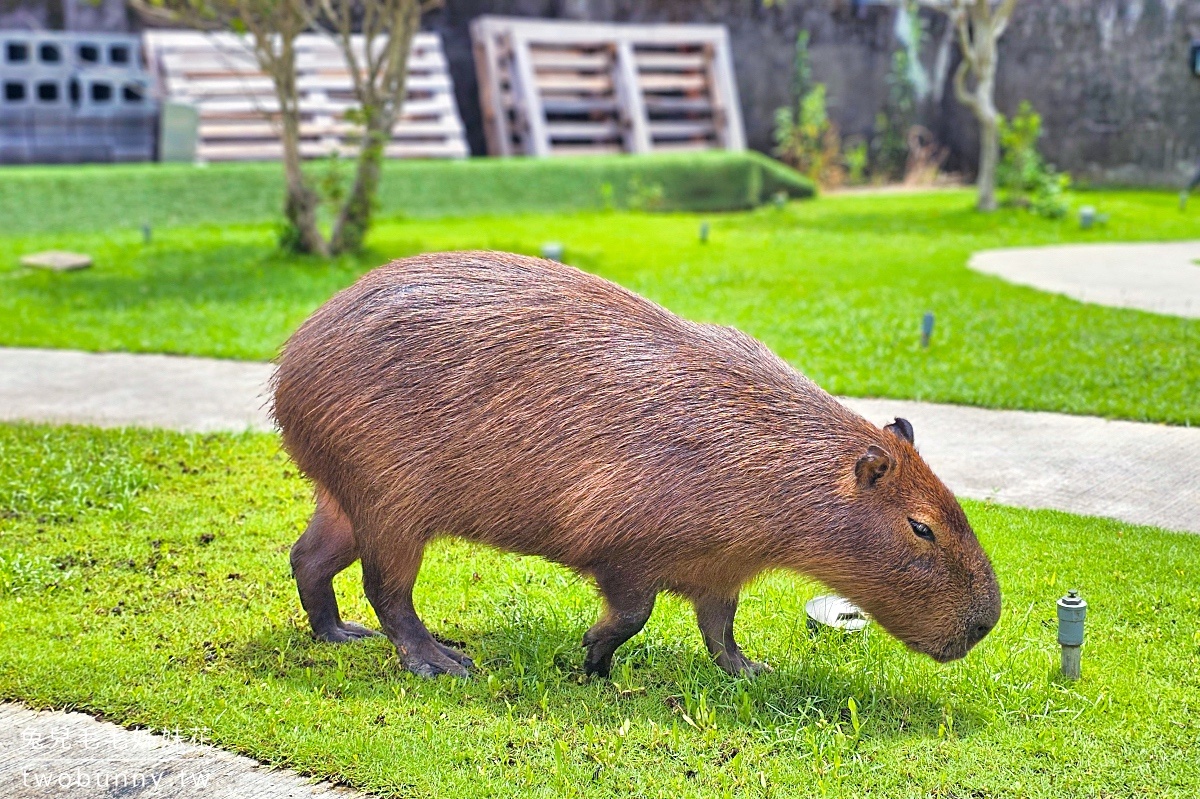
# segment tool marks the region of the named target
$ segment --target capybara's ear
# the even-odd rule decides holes
[[[907,420],[898,416],[894,422],[884,427],[884,429],[907,441],[911,444],[914,443],[914,432],[911,423]]]
[[[859,487],[864,489],[872,487],[892,468],[892,456],[884,449],[875,445],[870,445],[863,456],[858,459],[855,468],[855,472]]]

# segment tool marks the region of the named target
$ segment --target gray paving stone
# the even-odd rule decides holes
[[[1144,310],[1162,314],[1196,318],[1200,315],[1200,241],[1140,244],[1093,244],[1001,249],[978,252],[969,261],[970,269],[1000,277],[1010,282],[1068,296],[1085,302]]]
[[[241,799],[249,797],[269,799],[351,799],[365,795],[325,783],[314,783],[289,770],[271,770],[250,759],[187,740],[188,731],[167,731],[165,735],[143,730],[128,730],[80,713],[34,711],[11,702],[0,704],[0,795],[10,799],[88,799],[170,797],[174,799]]]
[[[1188,467],[1200,450],[1200,429],[1117,421],[1061,414],[995,410],[898,400],[845,399],[849,406],[880,425],[899,415],[915,423],[919,448],[935,470],[957,494],[1031,508],[1050,508],[1200,533],[1200,471]],[[167,356],[0,348],[0,419],[159,427],[193,431],[271,429],[265,409],[270,364]]]

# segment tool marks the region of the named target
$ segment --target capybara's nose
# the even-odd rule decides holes
[[[968,646],[972,647],[984,638],[992,630],[994,625],[986,623],[978,623],[971,626],[968,632]]]

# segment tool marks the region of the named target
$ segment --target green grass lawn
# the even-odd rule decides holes
[[[802,604],[820,588],[798,577],[775,573],[747,590],[738,623],[749,655],[772,662],[777,671],[751,682],[727,676],[708,660],[688,608],[666,598],[645,631],[618,652],[612,680],[584,680],[579,640],[599,608],[590,586],[556,566],[449,541],[433,546],[418,584],[418,607],[437,633],[462,643],[480,666],[474,679],[423,681],[404,672],[391,645],[382,638],[341,646],[313,642],[288,572],[287,551],[312,507],[308,489],[269,435],[220,436],[0,425],[0,696],[40,707],[76,707],[128,725],[191,731],[228,749],[391,796],[938,797],[1195,797],[1200,791],[1200,538],[1112,522],[970,502],[965,509],[994,560],[1006,603],[998,629],[964,660],[944,667],[911,652],[876,628],[863,637],[813,636],[804,629]],[[1083,681],[1071,685],[1056,679],[1055,598],[1078,586],[1090,603]],[[346,617],[375,623],[353,573],[337,584]]]
[[[1011,208],[988,217],[973,212],[970,191],[836,197],[749,212],[709,215],[606,212],[383,221],[372,233],[368,254],[331,263],[284,257],[275,251],[271,224],[157,228],[148,246],[137,229],[0,237],[0,345],[186,353],[231,358],[269,359],[304,316],[363,271],[391,258],[432,250],[486,247],[536,254],[547,240],[564,243],[568,262],[620,282],[689,318],[735,325],[761,339],[828,390],[853,395],[922,399],[994,407],[1036,409],[1183,424],[1200,423],[1200,321],[1083,304],[973,273],[964,267],[972,251],[990,247],[1079,241],[1156,240],[1198,236],[1197,211],[1179,212],[1174,194],[1146,192],[1091,193],[1078,198],[1112,216],[1107,226],[1083,232],[1073,220],[1048,221]],[[20,254],[52,246],[93,253],[95,268],[62,276],[17,267]],[[932,347],[923,351],[917,342],[920,317],[928,310],[937,315]],[[711,223],[710,241],[700,244],[697,233],[703,219]]]

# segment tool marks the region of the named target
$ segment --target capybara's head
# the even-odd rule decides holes
[[[859,454],[845,485],[853,492],[858,543],[843,550],[852,558],[851,578],[843,588],[835,575],[828,581],[869,612],[884,628],[913,649],[945,663],[962,657],[998,623],[1001,605],[1000,592],[992,566],[954,495],[933,473],[913,446],[913,428],[907,420],[897,419],[879,432],[879,441]]]

